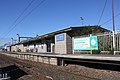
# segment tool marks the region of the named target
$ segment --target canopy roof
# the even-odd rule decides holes
[[[68,27],[69,28],[62,29],[54,32],[49,33],[32,38],[31,38],[27,40],[25,40],[15,44],[13,44],[13,45],[24,44],[29,42],[34,42],[35,41],[41,40],[45,38],[50,38],[50,37],[54,37],[56,35],[61,33],[69,33],[69,32],[72,33],[72,32],[80,31],[79,34],[84,35],[83,33],[85,33],[87,36],[88,34],[94,33],[94,34],[97,34],[97,33],[112,32],[111,31],[101,27],[100,26],[77,26],[77,27]],[[74,34],[72,36],[75,36]],[[12,45],[11,46],[12,46]]]

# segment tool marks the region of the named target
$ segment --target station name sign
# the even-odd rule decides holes
[[[91,37],[78,38],[74,38],[73,41],[73,49],[76,50],[98,50],[98,40],[97,36],[89,36]]]
[[[63,41],[65,36],[63,35],[65,34],[59,34],[55,36],[57,42],[58,41]]]

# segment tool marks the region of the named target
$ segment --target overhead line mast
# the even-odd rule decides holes
[[[114,16],[114,0],[112,0],[112,26],[113,38],[113,50],[115,50],[115,29]]]

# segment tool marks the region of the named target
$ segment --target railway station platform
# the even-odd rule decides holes
[[[46,53],[22,53],[19,52],[15,53],[2,53],[13,57],[21,58],[20,59],[30,60],[34,61],[41,62],[49,64],[56,65],[64,66],[69,63],[71,62],[76,63],[76,62],[78,63],[82,63],[80,62],[85,63],[92,63],[103,64],[116,65],[120,65],[120,55],[115,55],[99,54],[68,54],[64,55],[66,54],[62,54]]]
[[[17,55],[29,55],[38,56],[47,57],[60,58],[67,58],[80,59],[89,59],[102,60],[109,60],[116,61],[120,61],[120,55],[115,55],[101,54],[61,54],[47,53],[19,53],[18,51]]]

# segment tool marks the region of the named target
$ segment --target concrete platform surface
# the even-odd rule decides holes
[[[61,55],[50,53],[21,53],[23,54],[19,53],[17,54],[24,55],[30,55],[37,56],[48,57],[61,58],[71,58],[84,59],[89,59],[102,60],[109,60],[112,61],[110,60],[115,61],[120,61],[120,55],[114,55],[100,54],[61,54]]]

